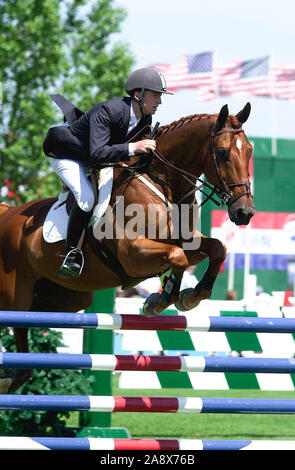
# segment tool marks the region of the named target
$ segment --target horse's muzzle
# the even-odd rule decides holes
[[[238,201],[237,202],[229,206],[228,211],[229,217],[232,222],[239,226],[240,225],[248,225],[250,221],[250,220],[254,215],[256,213],[256,209],[254,204],[241,204],[240,205]]]

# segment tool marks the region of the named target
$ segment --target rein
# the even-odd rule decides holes
[[[219,181],[223,188],[223,190],[206,182],[183,169],[174,165],[157,150],[152,152],[158,160],[177,171],[194,187],[178,201],[178,205],[198,190],[207,197],[198,207],[200,207],[210,200],[220,207],[222,207],[226,204],[230,205],[244,195],[251,196],[250,187],[250,182],[248,181],[236,183],[229,183],[225,182],[220,173],[217,161],[214,143],[214,137],[226,133],[231,133],[236,134],[242,132],[244,132],[242,128],[234,129],[228,129],[226,128],[218,132],[214,132],[214,125],[210,134],[210,143],[211,153],[213,158],[214,168]],[[233,198],[232,188],[240,187],[245,186],[246,190]],[[206,193],[201,189],[204,187],[209,188],[211,191],[210,195]],[[199,187],[194,181],[201,182]],[[216,200],[215,195],[220,199],[220,201]]]
[[[251,196],[250,185],[250,181],[245,181],[237,183],[228,183],[222,178],[217,161],[216,153],[214,143],[214,138],[218,135],[226,133],[231,133],[235,134],[243,132],[245,131],[241,128],[235,129],[225,128],[217,132],[214,131],[215,124],[210,131],[210,148],[211,152],[208,152],[208,156],[212,155],[215,172],[222,187],[222,189],[207,182],[197,177],[193,174],[173,164],[156,149],[152,153],[154,157],[155,157],[164,164],[175,170],[187,181],[194,187],[180,199],[177,204],[181,204],[186,199],[197,191],[199,191],[207,197],[197,206],[199,207],[203,206],[209,199],[219,207],[223,207],[227,203],[228,207],[244,195]],[[122,196],[133,179],[137,178],[140,173],[144,173],[147,169],[150,163],[151,159],[147,159],[146,155],[142,155],[136,163],[132,165],[128,165],[117,162],[115,163],[100,163],[89,168],[91,171],[105,167],[121,168],[129,171],[131,174],[125,186],[121,195]],[[233,198],[233,194],[231,189],[245,186],[245,190]],[[211,191],[208,195],[202,188],[207,188]],[[154,137],[156,130],[155,128],[151,135]],[[199,186],[194,182],[202,183]],[[220,199],[219,201],[215,196]]]

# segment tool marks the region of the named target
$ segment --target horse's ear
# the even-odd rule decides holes
[[[223,128],[225,127],[226,121],[228,117],[229,113],[227,104],[223,106],[220,111],[215,125],[215,132],[217,132]]]
[[[250,114],[251,108],[251,104],[248,102],[245,106],[236,116],[236,117],[239,121],[242,124],[247,121],[248,118]]]

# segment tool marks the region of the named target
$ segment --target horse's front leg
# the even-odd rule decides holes
[[[134,277],[143,277],[152,275],[171,268],[171,274],[165,279],[163,289],[161,293],[155,293],[150,295],[143,306],[143,312],[146,317],[152,317],[158,315],[170,305],[175,303],[179,295],[179,291],[183,273],[188,266],[188,261],[183,249],[175,245],[162,243],[143,238],[138,238],[130,243],[125,253],[124,260],[122,259],[123,264],[128,274]]]
[[[213,286],[221,266],[226,257],[226,247],[217,239],[206,237],[202,235],[200,247],[197,251],[185,252],[190,265],[196,265],[207,257],[209,258],[208,266],[202,278],[195,288],[184,289],[184,290],[180,292],[179,299],[175,305],[178,310],[182,311],[186,311],[196,307],[200,304],[201,301],[211,297]]]

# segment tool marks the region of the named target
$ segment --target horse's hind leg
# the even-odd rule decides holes
[[[12,382],[7,392],[11,392],[15,391],[25,383],[25,382],[32,377],[33,373],[31,369],[14,369],[12,375]],[[17,351],[18,352],[25,353],[29,352],[28,341],[28,328],[14,328],[14,335]]]
[[[92,293],[73,291],[57,285],[48,279],[40,279],[36,284],[34,292],[33,302],[29,311],[59,311],[76,312],[77,310],[81,310],[91,305],[93,297]],[[8,392],[12,392],[16,390],[28,380],[32,377],[33,373],[31,369],[17,369],[13,371],[12,382],[8,388]],[[17,350],[19,352],[29,352],[28,337],[28,328],[14,328],[14,333]],[[5,392],[1,392],[0,388],[0,393],[7,393]]]
[[[29,310],[32,300],[33,285],[27,273],[21,274],[14,269],[11,269],[9,274],[2,272],[0,281],[1,285],[0,304],[0,310],[6,310],[9,315],[9,311],[25,311]],[[7,368],[2,375],[2,376],[10,378],[10,384],[7,391],[10,392],[17,390],[22,385],[31,377],[31,371],[24,369],[10,369],[8,372]],[[14,336],[17,352],[28,352],[28,328],[14,328]],[[0,393],[6,393],[1,388],[0,389]]]
[[[16,390],[28,380],[32,375],[32,371],[27,369],[13,369],[9,370],[5,369],[0,369],[0,394],[8,393],[12,392]],[[16,347],[18,352],[28,352],[28,328],[14,328],[14,336]],[[1,335],[0,336],[0,353],[2,352]]]
[[[11,385],[12,381],[12,377],[10,375],[9,377],[9,372],[5,369],[0,369],[0,394],[4,394],[8,392],[9,388]],[[1,329],[0,332],[0,355],[2,352],[1,333]]]

